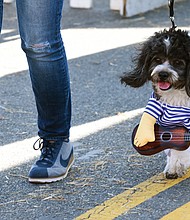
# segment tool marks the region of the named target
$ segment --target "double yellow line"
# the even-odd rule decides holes
[[[121,215],[127,212],[131,209],[151,198],[156,195],[168,189],[177,184],[190,177],[190,173],[189,171],[186,175],[181,178],[170,180],[165,179],[162,173],[159,174],[154,176],[139,184],[108,200],[104,202],[100,205],[88,211],[75,219],[78,220],[99,220],[97,219],[104,220],[112,220]],[[178,209],[177,209],[173,212],[162,218],[164,220],[175,220],[173,219],[181,220],[181,219],[185,220],[190,219],[190,203],[188,203]],[[180,212],[181,213],[185,213],[184,209],[185,210],[187,210],[187,214],[183,216],[185,216],[185,218],[181,218]],[[180,218],[176,218],[176,212],[179,213]]]
[[[178,208],[172,212],[160,219],[163,220],[190,220],[190,202]]]

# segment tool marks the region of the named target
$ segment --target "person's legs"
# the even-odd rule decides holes
[[[3,0],[0,0],[0,34],[1,32],[2,24],[3,10]]]
[[[30,180],[32,182],[38,181],[43,182],[49,182],[58,180],[57,177],[64,177],[66,171],[62,172],[59,166],[61,158],[70,159],[72,150],[72,146],[69,143],[69,133],[71,117],[71,100],[69,74],[68,71],[67,60],[60,32],[60,24],[63,4],[63,0],[23,0],[16,0],[17,8],[19,27],[22,44],[22,48],[26,54],[28,62],[32,85],[35,96],[38,113],[38,124],[39,130],[38,134],[43,141],[42,150],[42,154],[39,161],[33,166],[29,174]],[[54,173],[53,168],[60,170]],[[67,165],[72,161],[67,160]],[[65,164],[63,168],[67,168]],[[46,179],[52,179],[49,181]]]
[[[60,33],[60,23],[63,0],[58,0],[54,1],[50,0],[17,0],[17,6],[19,25],[20,32],[22,43],[22,49],[26,52],[33,88],[35,95],[38,113],[39,137],[50,140],[55,139],[61,139],[63,140],[69,137],[70,122],[71,116],[71,103],[69,77],[66,56]]]

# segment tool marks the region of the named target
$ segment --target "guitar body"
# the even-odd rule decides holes
[[[190,137],[189,139],[190,134],[186,128],[185,127],[181,127],[169,128],[160,126],[156,124],[155,125],[154,129],[155,131],[155,141],[153,142],[149,142],[145,145],[141,147],[136,147],[134,144],[134,140],[138,127],[138,125],[135,127],[132,133],[132,144],[135,149],[139,153],[142,155],[152,155],[160,152],[166,149],[173,149],[181,151],[185,150],[189,147],[190,143]]]

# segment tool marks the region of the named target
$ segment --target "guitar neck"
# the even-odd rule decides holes
[[[184,136],[184,141],[189,142],[190,140],[190,133],[185,133]]]

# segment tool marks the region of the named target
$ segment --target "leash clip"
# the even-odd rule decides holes
[[[168,4],[170,11],[170,17],[169,15],[172,25],[173,26],[169,29],[172,31],[174,31],[177,26],[175,23],[174,12],[174,0],[168,0]]]

